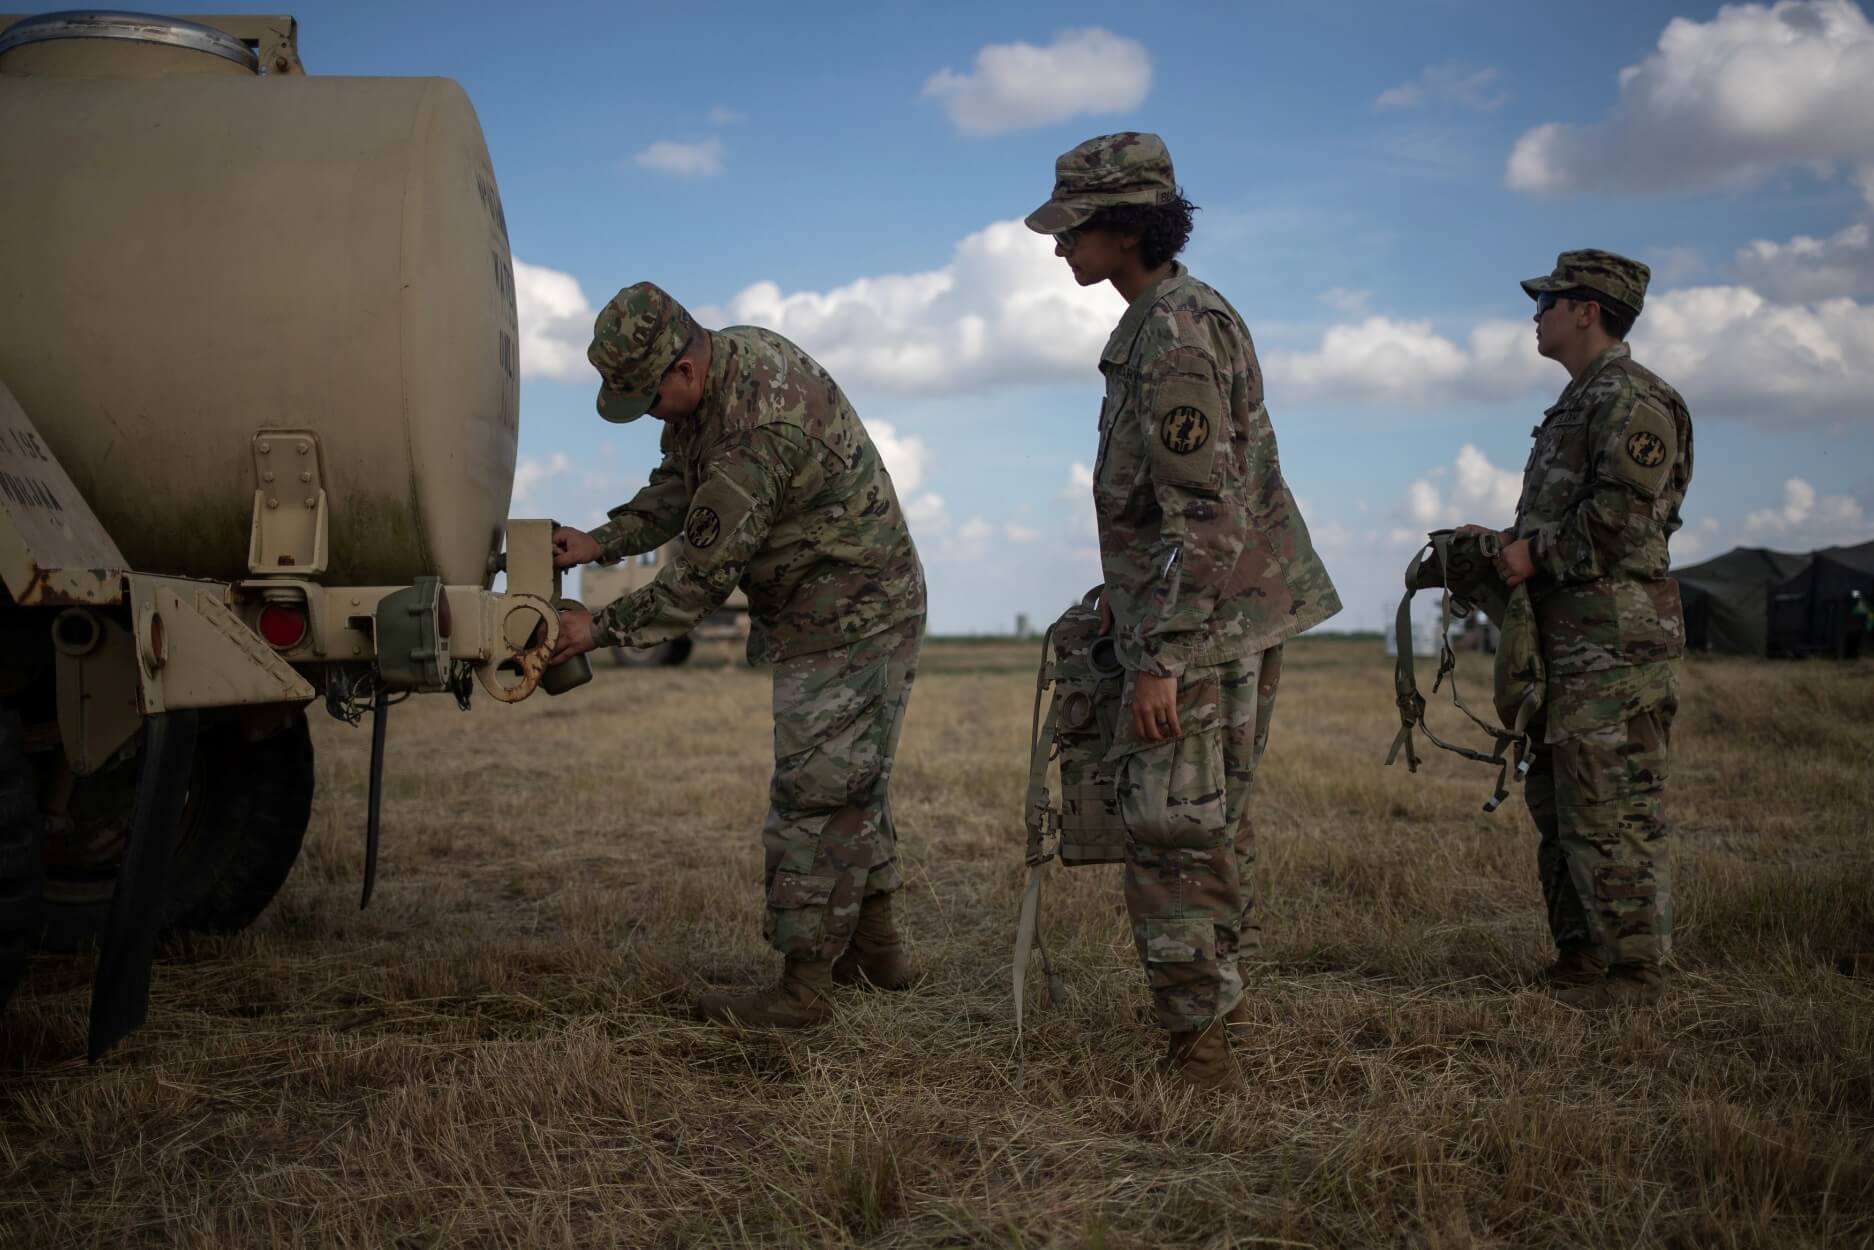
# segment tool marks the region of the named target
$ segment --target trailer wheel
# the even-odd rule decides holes
[[[22,723],[14,710],[0,708],[0,1009],[6,1005],[21,976],[38,926],[42,870],[41,860],[45,825],[37,800],[32,766],[25,750]]]
[[[311,735],[303,711],[284,729],[259,741],[248,741],[233,723],[202,733],[178,835],[163,922],[165,931],[233,932],[251,925],[278,892],[298,855],[309,820],[314,781]],[[54,825],[52,851],[47,855],[40,941],[47,949],[67,951],[95,943],[103,934],[134,806],[137,768],[133,758],[77,782],[66,816]]]

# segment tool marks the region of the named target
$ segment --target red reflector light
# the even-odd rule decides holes
[[[284,650],[296,646],[305,637],[308,622],[304,606],[275,603],[266,605],[259,616],[259,630],[264,639],[274,648]]]

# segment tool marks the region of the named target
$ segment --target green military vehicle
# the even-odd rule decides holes
[[[252,922],[284,882],[306,829],[315,780],[307,707],[374,724],[364,899],[374,870],[384,726],[389,704],[414,691],[521,700],[542,683],[558,629],[549,522],[507,520],[518,438],[518,339],[512,262],[497,184],[473,107],[447,79],[310,77],[300,62],[293,18],[71,12],[0,20],[0,494],[0,1003],[12,991],[29,948],[99,946],[90,1033],[94,1057],[144,1018],[153,945],[160,930],[235,930]]]
[[[746,595],[737,587],[717,610],[706,616],[688,636],[641,648],[612,647],[611,654],[616,663],[627,666],[681,665],[689,659],[697,642],[726,644],[738,658],[744,656],[751,628]],[[626,558],[613,565],[592,564],[580,568],[580,591],[582,601],[595,612],[630,592],[650,583],[678,546],[675,540],[653,550]]]

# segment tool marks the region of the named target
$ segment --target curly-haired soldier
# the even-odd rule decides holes
[[[1249,894],[1253,851],[1249,798],[1273,710],[1284,640],[1333,616],[1341,604],[1282,476],[1255,349],[1243,320],[1224,298],[1175,261],[1192,230],[1192,207],[1179,191],[1166,147],[1156,134],[1124,133],[1091,139],[1058,158],[1054,194],[1026,223],[1047,235],[1083,287],[1109,281],[1128,304],[1098,363],[1106,382],[1093,484],[1104,575],[1102,613],[1126,672],[1125,711],[1113,750],[1127,838],[1124,895],[1159,1020],[1171,1033],[1165,1068],[1193,1086],[1218,1086],[1231,1076],[1224,1022],[1245,1019],[1237,953],[1260,939]]]

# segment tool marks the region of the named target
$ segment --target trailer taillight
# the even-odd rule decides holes
[[[279,650],[287,650],[299,644],[304,638],[307,631],[308,621],[305,607],[299,604],[273,603],[263,607],[259,619],[259,632],[270,645]]]

